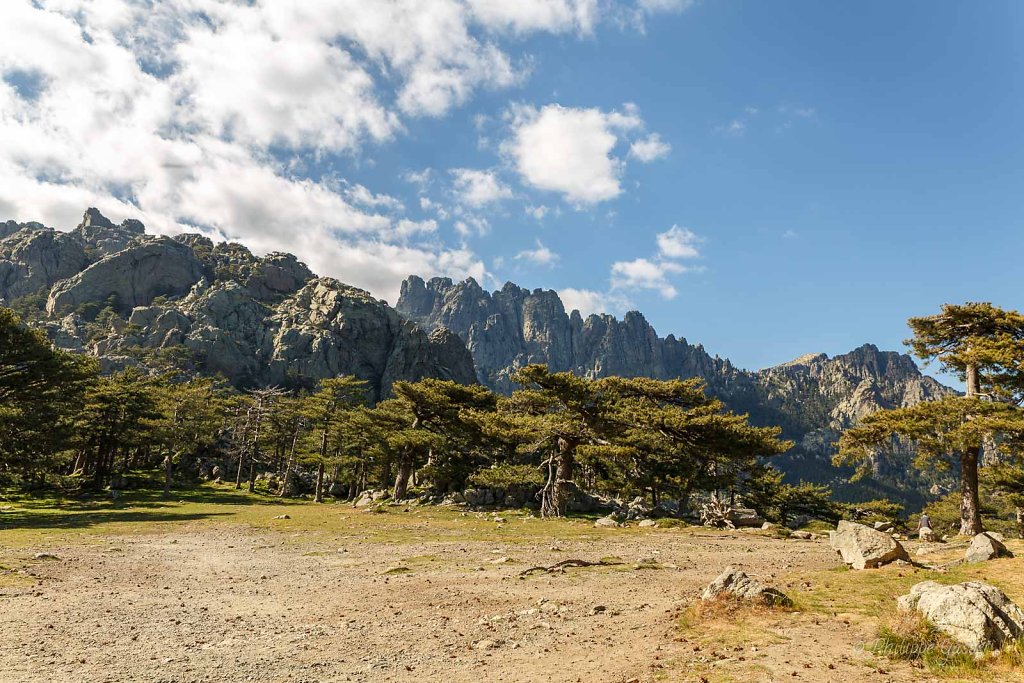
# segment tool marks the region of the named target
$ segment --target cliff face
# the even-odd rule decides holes
[[[472,358],[458,337],[441,329],[429,331],[402,319],[390,306],[365,292],[329,278],[318,278],[291,254],[273,253],[260,259],[239,244],[215,243],[201,235],[187,234],[172,238],[147,236],[141,223],[129,220],[117,226],[91,208],[76,229],[65,234],[37,224],[0,223],[0,303],[15,306],[47,331],[57,346],[97,356],[106,370],[131,366],[221,374],[240,386],[267,384],[309,387],[324,378],[350,373],[369,382],[373,400],[388,396],[393,381],[437,377],[467,383],[475,381]]]
[[[473,356],[480,381],[499,392],[508,393],[515,388],[509,376],[517,369],[532,363],[547,364],[553,371],[571,371],[582,376],[597,378],[611,375],[644,376],[661,379],[699,377],[712,378],[724,388],[739,375],[728,361],[711,357],[703,349],[671,336],[661,338],[639,312],[629,312],[622,321],[608,315],[582,317],[576,310],[568,315],[557,294],[549,290],[527,290],[510,283],[494,293],[485,292],[472,278],[457,284],[446,278],[435,278],[427,282],[413,275],[404,282],[396,308],[400,314],[430,329],[444,327],[460,335]]]
[[[923,375],[908,355],[882,351],[869,344],[834,358],[814,353],[781,365],[755,372],[737,369],[727,360],[711,356],[703,349],[671,335],[661,338],[639,312],[629,312],[620,320],[608,315],[582,317],[576,310],[567,314],[555,291],[526,290],[510,283],[490,294],[471,279],[457,284],[443,277],[425,281],[415,275],[404,282],[396,308],[398,312],[428,328],[449,328],[461,337],[474,357],[479,381],[504,394],[516,388],[509,377],[518,368],[531,363],[543,363],[557,371],[566,371],[594,378],[612,375],[643,376],[661,379],[702,377],[710,393],[722,399],[733,411],[749,413],[754,424],[782,426],[785,436],[797,445],[778,462],[783,469],[803,478],[831,483],[839,495],[864,495],[865,486],[875,493],[898,494],[921,489],[923,483],[907,472],[908,452],[878,459],[874,464],[875,479],[854,492],[848,482],[849,471],[838,470],[830,464],[839,433],[875,410],[906,406],[952,394],[952,390]]]

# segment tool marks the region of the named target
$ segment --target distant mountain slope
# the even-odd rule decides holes
[[[853,499],[885,493],[918,505],[928,490],[949,482],[924,478],[908,468],[909,453],[877,458],[873,480],[850,485],[849,473],[830,464],[837,435],[865,415],[878,409],[905,406],[947,395],[953,391],[921,373],[908,356],[867,345],[833,358],[813,353],[778,366],[751,373],[672,334],[661,338],[638,311],[621,318],[567,312],[555,291],[527,290],[510,283],[497,292],[487,292],[472,280],[407,278],[395,308],[337,280],[317,277],[292,255],[277,253],[258,258],[238,243],[216,243],[196,233],[162,238],[146,234],[142,224],[131,219],[116,225],[91,208],[72,232],[59,232],[36,223],[0,222],[0,304],[13,307],[32,323],[45,329],[58,346],[98,356],[106,370],[129,367],[222,374],[239,386],[266,384],[311,386],[324,377],[351,373],[370,382],[373,399],[387,396],[394,380],[440,377],[467,383],[478,380],[501,393],[513,391],[512,372],[534,362],[589,377],[621,375],[664,379],[698,377],[733,410],[749,413],[756,425],[780,425],[796,446],[778,462],[792,477],[830,483],[839,497]]]
[[[240,244],[214,242],[198,234],[184,234],[171,238],[146,235],[141,223],[131,220],[115,225],[94,209],[87,210],[80,226],[65,234],[35,223],[0,222],[0,303],[11,306],[35,324],[44,327],[58,346],[98,356],[106,369],[136,366],[222,374],[240,386],[263,384],[310,387],[322,378],[351,373],[370,382],[374,399],[387,395],[394,380],[436,376],[466,383],[475,380],[472,360],[460,339],[443,329],[430,333],[401,318],[390,306],[363,291],[329,278],[318,278],[292,255],[275,253],[258,259]]]
[[[906,468],[906,455],[880,459],[875,463],[876,479],[854,486],[848,483],[849,472],[832,468],[833,443],[841,431],[876,409],[906,406],[952,394],[952,390],[921,374],[913,360],[905,354],[881,351],[870,343],[833,359],[823,354],[809,354],[785,364],[755,372],[738,369],[732,363],[672,335],[661,338],[639,312],[628,312],[621,320],[609,315],[581,316],[576,310],[568,314],[555,291],[527,290],[508,282],[499,291],[487,292],[471,279],[459,283],[443,277],[425,281],[412,275],[403,284],[396,310],[429,329],[447,328],[458,334],[474,357],[479,381],[504,394],[514,389],[509,376],[518,368],[531,363],[544,363],[556,371],[568,370],[590,378],[612,375],[643,376],[661,379],[701,377],[711,391],[735,411],[748,412],[756,424],[782,426],[786,437],[794,440],[797,446],[780,461],[784,469],[798,477],[830,483],[838,494],[853,498],[874,492],[895,493],[913,502],[920,502],[920,493],[935,482],[921,480]]]

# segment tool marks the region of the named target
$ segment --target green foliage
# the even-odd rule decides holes
[[[938,360],[944,370],[958,374],[968,385],[968,394],[982,393],[990,398],[1020,403],[1024,396],[1024,317],[1016,311],[1006,311],[986,302],[969,302],[962,305],[944,304],[940,313],[932,316],[911,318],[908,323],[915,335],[906,342],[921,359]]]
[[[90,386],[96,381],[96,364],[92,360],[55,350],[42,332],[26,328],[10,309],[0,309],[0,455],[0,477],[42,478],[43,473],[57,466],[55,459],[64,449],[73,431],[73,418]]]
[[[797,517],[804,516],[822,520],[837,521],[842,515],[842,506],[832,500],[831,490],[826,486],[804,482],[792,484],[783,483],[783,474],[770,467],[760,467],[753,470],[753,474],[742,482],[741,489],[745,503],[753,507],[768,520],[785,525]]]
[[[525,465],[500,464],[495,466],[478,470],[468,478],[468,483],[478,487],[499,489],[503,490],[515,488],[525,488],[538,486],[544,483],[544,478],[535,466]]]
[[[878,499],[853,503],[842,504],[843,516],[848,519],[868,523],[883,521],[895,523],[900,522],[906,510],[902,504],[885,499]]]

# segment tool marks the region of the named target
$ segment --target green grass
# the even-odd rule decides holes
[[[347,543],[372,542],[395,543],[470,540],[509,543],[535,542],[539,538],[578,540],[600,534],[636,533],[635,529],[595,530],[589,517],[573,517],[557,520],[543,520],[517,511],[501,511],[504,524],[493,521],[491,514],[438,506],[385,506],[357,509],[344,502],[315,503],[298,499],[282,499],[259,492],[252,494],[228,484],[204,484],[193,489],[176,490],[166,499],[159,489],[126,489],[114,500],[107,491],[80,497],[10,493],[0,496],[0,546],[11,548],[54,546],[66,541],[87,542],[107,536],[164,533],[187,527],[241,526],[344,538]],[[273,519],[285,513],[290,519]]]
[[[929,580],[945,584],[959,583],[965,581],[985,581],[998,587],[1019,604],[1024,604],[1024,542],[1008,540],[1008,545],[1019,557],[969,565],[962,564],[941,571],[909,566],[888,565],[879,569],[859,571],[841,567],[789,578],[791,583],[810,582],[809,588],[792,595],[801,609],[832,615],[844,613],[876,618],[886,615],[892,611],[896,598],[907,593],[914,584]]]

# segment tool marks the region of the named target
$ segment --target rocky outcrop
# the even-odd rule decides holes
[[[239,243],[216,243],[201,234],[187,233],[172,238],[147,236],[141,223],[130,219],[117,224],[90,208],[76,228],[64,234],[34,223],[0,223],[0,298],[50,290],[46,305],[31,322],[43,328],[60,348],[96,355],[104,372],[132,367],[223,375],[238,386],[274,384],[309,389],[322,379],[348,373],[367,381],[373,401],[388,396],[394,381],[434,377],[469,383],[476,381],[472,358],[457,335],[441,328],[426,330],[400,317],[390,306],[362,291],[329,278],[318,278],[292,254],[276,253],[257,257]],[[96,315],[109,305],[115,314]]]
[[[975,563],[982,562],[1002,557],[1012,557],[1012,554],[1001,541],[986,533],[979,533],[973,537],[972,541],[965,553],[965,561],[969,563]]]
[[[843,561],[854,569],[876,568],[897,560],[909,561],[909,556],[903,546],[889,535],[861,524],[842,520],[838,524],[836,531],[831,533],[831,547],[840,554]]]
[[[954,585],[942,585],[934,581],[926,581],[913,586],[909,594],[898,598],[898,609],[905,611],[917,611],[940,631],[958,641],[971,650],[977,652],[1001,647],[1005,643],[1012,643],[1024,635],[1024,612],[999,589],[989,584],[978,582],[967,582]]]
[[[159,296],[172,297],[187,293],[203,276],[202,266],[189,248],[169,238],[161,237],[130,246],[123,250],[103,258],[76,275],[55,285],[51,291],[47,303],[47,312],[51,315],[65,314],[86,303],[109,304],[120,313],[127,314],[136,306],[146,306]]]
[[[624,376],[645,376],[662,379],[682,377],[712,377],[723,389],[739,374],[728,361],[710,357],[700,346],[693,346],[672,336],[661,338],[639,312],[629,312],[622,321],[608,315],[590,315],[585,319],[576,311],[568,314],[557,294],[550,290],[527,290],[510,283],[494,293],[485,291],[473,278],[457,283],[447,278],[435,278],[427,281],[413,275],[403,283],[397,309],[402,315],[431,329],[444,327],[458,334],[473,355],[480,381],[499,392],[509,393],[516,387],[510,378],[516,369],[535,363],[545,364],[554,371],[571,371],[585,377]]]
[[[144,224],[137,220],[131,219],[124,220],[120,225],[116,225],[104,216],[96,208],[89,208],[84,213],[82,222],[76,227],[72,234],[98,258],[114,254],[134,244],[140,243],[146,239]]]
[[[73,276],[88,266],[89,260],[81,242],[72,235],[44,227],[39,224],[15,224],[11,220],[0,233],[4,237],[0,241],[0,299],[8,301],[49,289],[54,283]],[[18,229],[9,232],[11,226]]]
[[[725,571],[707,586],[701,596],[702,600],[712,600],[722,596],[726,596],[740,600],[771,606],[791,606],[793,603],[791,599],[779,590],[765,585],[749,576],[736,566],[727,566]]]

